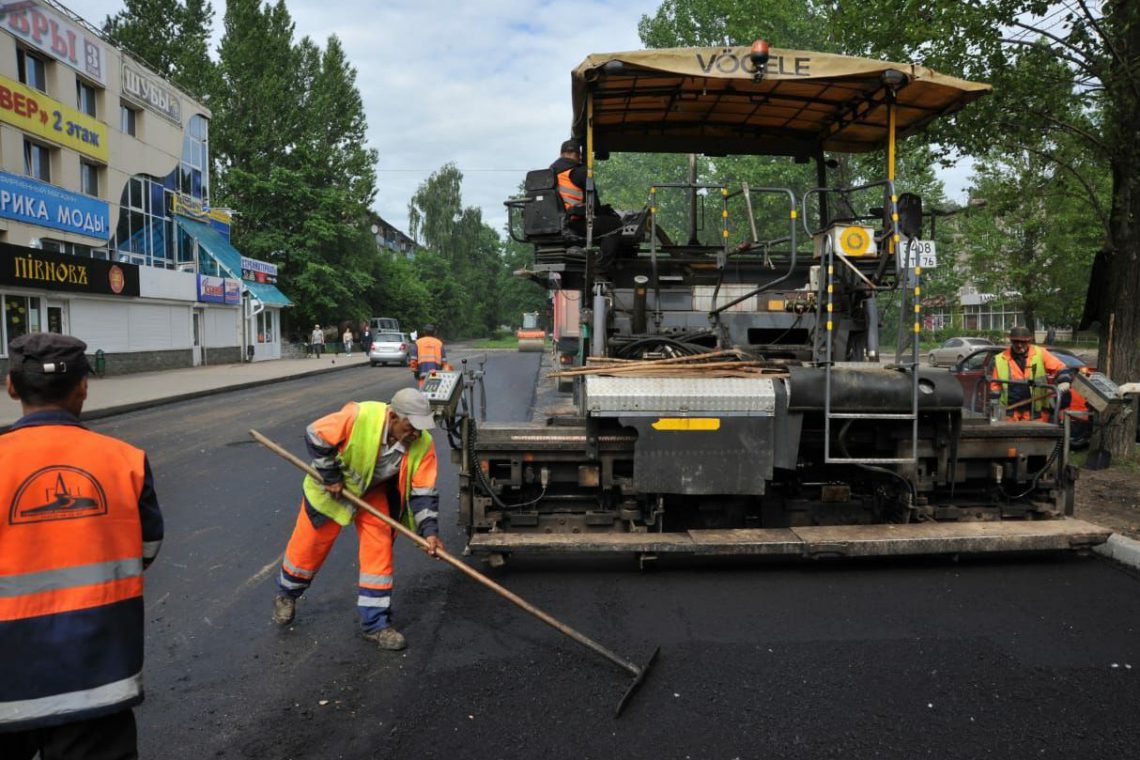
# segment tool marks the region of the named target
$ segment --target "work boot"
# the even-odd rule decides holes
[[[370,641],[376,642],[380,649],[396,651],[406,649],[406,640],[404,636],[393,628],[389,626],[378,630],[364,633],[363,637]]]
[[[296,600],[286,595],[278,594],[274,599],[273,622],[280,626],[286,626],[293,622],[295,615]]]

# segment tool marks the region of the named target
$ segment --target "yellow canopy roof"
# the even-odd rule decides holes
[[[619,151],[727,154],[813,155],[819,148],[841,152],[863,152],[885,147],[888,137],[884,72],[894,70],[907,76],[897,93],[896,125],[898,138],[921,131],[933,119],[956,111],[991,90],[990,85],[950,77],[921,66],[814,52],[773,49],[763,77],[756,82],[747,47],[659,49],[591,55],[573,71],[574,137],[585,137],[587,93],[594,99],[594,151],[601,152]]]

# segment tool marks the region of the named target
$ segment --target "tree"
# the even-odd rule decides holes
[[[160,75],[176,83],[192,95],[208,103],[216,90],[216,69],[208,54],[208,42],[212,27],[214,12],[208,0],[124,0],[125,9],[105,19],[104,31],[112,40],[146,63]]]
[[[461,190],[462,174],[454,164],[449,163],[440,168],[421,184],[409,203],[410,234],[431,252],[431,256],[417,256],[416,266],[435,290],[432,295],[435,308],[441,311],[435,325],[450,336],[461,337],[490,333],[503,319],[498,295],[504,266],[501,249],[502,243],[497,233],[484,222],[480,209],[463,206]]]
[[[1126,0],[1110,0],[1102,5],[1045,3],[1034,0],[927,0],[903,8],[883,0],[849,0],[835,6],[839,30],[849,30],[848,43],[896,59],[917,59],[937,69],[993,83],[994,95],[962,111],[953,130],[941,133],[946,144],[970,153],[1029,151],[1054,165],[1086,199],[1090,222],[1100,233],[1099,267],[1094,267],[1095,278],[1089,284],[1088,317],[1100,327],[1099,367],[1119,382],[1140,378],[1140,232],[1135,221],[1140,215],[1140,58],[1140,4]],[[1132,424],[1111,426],[1105,438],[1110,451],[1117,456],[1128,454],[1135,444]],[[1098,176],[1112,177],[1108,203],[1099,195]],[[858,23],[857,33],[847,25]]]
[[[296,323],[355,321],[372,316],[368,293],[374,288],[382,257],[368,232],[367,209],[375,194],[375,152],[365,147],[366,122],[353,70],[336,38],[331,38],[324,52],[308,38],[293,43],[294,24],[283,2],[264,6],[257,0],[230,0],[227,5],[219,65],[225,97],[218,100],[212,134],[212,148],[219,170],[215,196],[240,213],[233,237],[238,248],[252,257],[277,263],[282,272],[282,289],[297,306],[290,316]]]

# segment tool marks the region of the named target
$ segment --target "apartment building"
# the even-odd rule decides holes
[[[103,38],[98,30],[53,1],[10,3],[0,17],[0,370],[5,370],[9,342],[25,332],[50,331],[73,335],[85,341],[109,374],[281,357],[280,311],[291,304],[276,286],[275,266],[243,257],[230,243],[231,214],[210,204],[209,109]]]

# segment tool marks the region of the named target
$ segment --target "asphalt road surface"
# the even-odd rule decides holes
[[[145,758],[599,758],[916,758],[1136,757],[1140,750],[1140,578],[1096,557],[981,558],[789,564],[679,561],[642,573],[631,559],[517,560],[492,575],[523,597],[636,663],[661,646],[660,659],[619,720],[612,715],[630,680],[628,674],[401,540],[398,544],[394,620],[410,641],[405,653],[380,652],[355,634],[356,538],[346,530],[286,630],[270,623],[274,576],[298,510],[300,473],[247,438],[253,427],[304,458],[304,425],[348,400],[386,399],[411,378],[406,368],[361,368],[151,409],[91,424],[149,450],[167,523],[163,552],[147,575],[147,700],[139,710],[141,752]],[[527,418],[539,356],[499,351],[487,364],[490,418]],[[454,523],[456,482],[445,442],[438,439],[445,545],[458,554],[464,541]]]

